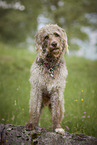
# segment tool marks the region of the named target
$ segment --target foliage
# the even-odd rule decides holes
[[[97,1],[91,0],[79,0],[81,1],[75,0],[39,0],[28,0],[30,1],[22,0],[5,0],[2,2],[7,2],[5,3],[15,6],[13,5],[19,4],[25,8],[23,9],[15,8],[9,7],[11,8],[0,7],[0,39],[3,41],[11,43],[18,43],[23,42],[29,37],[33,38],[32,37],[34,36],[37,29],[40,24],[42,25],[48,23],[56,23],[62,27],[66,29],[68,35],[69,45],[72,50],[72,38],[77,38],[83,40],[88,40],[88,36],[87,34],[83,32],[81,28],[85,26],[88,26],[94,29],[97,29],[97,10],[96,5],[97,7]],[[41,20],[41,24],[38,19],[39,17]],[[45,23],[44,18],[46,18],[47,19]]]
[[[62,123],[62,126],[66,131],[71,132],[80,132],[97,137],[97,103],[96,105],[97,99],[97,61],[93,61],[87,60],[83,58],[71,57],[65,56],[68,70],[69,74],[68,75],[66,88],[64,93],[65,101],[65,115],[64,119]],[[20,124],[22,125],[26,123],[29,119],[29,108],[30,86],[29,81],[30,73],[30,69],[31,65],[35,58],[36,54],[34,54],[30,52],[25,49],[15,48],[0,43],[0,97],[0,123],[11,124]],[[50,126],[51,124],[51,116],[47,108],[45,108],[41,117],[41,127],[45,127],[47,129],[51,130]]]
[[[35,31],[37,28],[37,18],[39,14],[41,9],[41,2],[37,0],[35,1],[30,0],[28,1],[23,0],[21,1],[10,0],[9,5],[14,4],[12,5],[19,4],[16,2],[20,2],[21,6],[24,6],[24,8],[23,10],[17,9],[11,8],[13,7],[8,8],[4,8],[0,7],[0,38],[1,40],[7,42],[15,44],[14,43],[24,42],[28,36],[31,37],[35,35]],[[7,4],[8,6],[8,1],[6,0],[5,1]],[[38,6],[40,9],[37,9],[37,12],[36,9]]]

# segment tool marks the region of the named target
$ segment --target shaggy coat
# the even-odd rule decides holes
[[[45,27],[41,28],[39,32],[37,33],[35,37],[36,47],[38,54],[34,62],[31,67],[31,75],[30,79],[31,87],[30,101],[29,104],[30,120],[27,126],[28,129],[32,129],[36,127],[38,124],[39,119],[41,111],[42,108],[47,105],[52,115],[52,126],[55,131],[60,133],[64,134],[64,130],[62,129],[60,124],[64,116],[64,94],[63,94],[66,83],[66,80],[68,73],[65,62],[64,58],[64,54],[66,50],[68,52],[67,38],[66,33],[64,30],[57,25],[46,25]]]

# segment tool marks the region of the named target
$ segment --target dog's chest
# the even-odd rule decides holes
[[[43,67],[41,67],[35,63],[34,63],[31,68],[31,73],[30,82],[32,87],[39,87],[41,90],[46,88],[48,92],[51,92],[52,90],[58,88],[56,89],[61,88],[65,88],[66,80],[66,79],[68,72],[66,66],[63,66],[55,70],[54,71],[54,76],[50,76],[52,75],[48,72],[48,70]]]
[[[39,83],[40,83],[43,88],[45,88],[46,87],[49,92],[53,89],[56,88],[65,87],[65,82],[67,75],[67,71],[66,67],[64,68],[60,69],[62,68],[55,70],[51,70],[52,71],[54,72],[49,72],[50,70],[43,70],[40,72],[41,75]]]

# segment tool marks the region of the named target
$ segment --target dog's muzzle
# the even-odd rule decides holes
[[[52,54],[53,55],[56,57],[60,54],[59,44],[55,41],[53,41],[50,45],[50,51]]]

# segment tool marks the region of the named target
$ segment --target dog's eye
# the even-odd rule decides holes
[[[53,34],[57,37],[59,37],[61,36],[57,33],[55,33]]]
[[[43,38],[45,39],[49,39],[49,36],[47,35]]]

